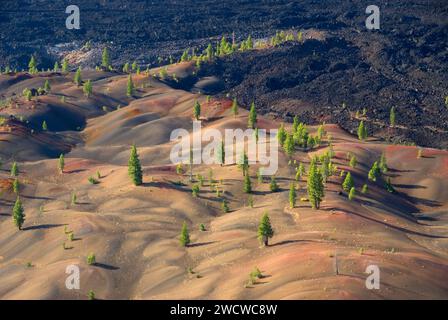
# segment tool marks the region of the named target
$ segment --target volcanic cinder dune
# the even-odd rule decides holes
[[[259,165],[251,165],[249,172],[252,178],[254,207],[248,207],[248,195],[243,192],[243,175],[236,165],[193,165],[193,175],[200,174],[206,178],[197,198],[192,196],[188,173],[179,175],[170,160],[170,152],[175,142],[170,141],[170,133],[179,127],[192,131],[192,106],[197,99],[202,105],[202,129],[247,128],[248,112],[242,108],[236,118],[231,112],[231,100],[205,97],[198,88],[215,84],[213,79],[200,79],[194,90],[184,91],[167,82],[145,74],[133,75],[136,91],[132,98],[126,96],[127,74],[83,70],[82,77],[93,81],[93,95],[86,99],[81,88],[72,83],[73,73],[40,73],[36,75],[13,74],[0,76],[0,93],[13,101],[1,109],[0,150],[3,161],[0,177],[0,299],[85,299],[91,289],[99,299],[423,299],[448,299],[448,152],[435,149],[424,149],[420,158],[416,146],[389,145],[374,137],[362,142],[336,125],[326,124],[324,141],[320,147],[307,151],[296,150],[291,159],[280,149],[278,179],[280,192],[270,192],[268,180],[260,184],[254,176]],[[290,209],[288,199],[289,184],[295,179],[294,159],[308,166],[312,157],[328,151],[328,135],[332,137],[338,171],[326,183],[324,200],[319,210],[313,210],[306,198],[306,176],[298,182],[298,202],[295,208]],[[11,215],[16,196],[13,192],[9,170],[13,161],[18,161],[21,198],[27,218],[21,231],[14,226]],[[143,185],[134,187],[128,175],[127,163],[131,144],[137,145],[143,168]],[[269,213],[275,233],[268,247],[261,247],[257,237],[258,224],[264,212]],[[389,171],[377,182],[367,181],[368,170],[384,151]],[[23,89],[41,87],[47,78],[53,87],[50,94],[27,101],[19,95]],[[352,173],[358,193],[351,202],[342,191],[341,169]],[[66,289],[66,267],[77,264],[80,269],[80,290]],[[366,267],[376,264],[380,269],[380,290],[366,288]],[[182,63],[169,66],[168,75],[175,73],[180,83],[194,72],[194,64]],[[191,245],[182,248],[179,243],[180,228],[185,220],[190,230]],[[281,122],[259,115],[259,128],[278,128]],[[249,274],[257,266],[265,277],[247,286]],[[349,166],[346,156],[348,152],[357,156],[358,164],[355,169]],[[58,173],[58,156],[65,153],[65,171]],[[210,169],[221,193],[218,197],[208,178]],[[383,182],[389,176],[396,192],[388,193]],[[88,265],[85,258],[92,252],[96,257],[96,264]],[[228,201],[230,212],[223,213],[220,206],[223,199]],[[90,184],[87,178],[96,176],[100,175],[99,184]],[[74,231],[74,241],[68,241],[66,231]],[[368,193],[360,193],[363,183],[368,183]],[[44,119],[48,125],[47,132],[40,128]],[[77,195],[76,205],[71,202],[72,193]],[[200,231],[199,224],[204,224],[206,231]],[[308,127],[314,134],[317,127]]]

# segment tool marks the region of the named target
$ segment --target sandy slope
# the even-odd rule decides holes
[[[288,204],[288,189],[295,173],[284,154],[280,152],[280,169],[277,176],[282,192],[270,193],[268,183],[258,184],[255,178],[256,165],[250,168],[254,189],[254,208],[247,207],[247,196],[242,191],[242,174],[235,165],[194,166],[194,173],[207,177],[210,167],[224,194],[219,199],[206,181],[198,198],[192,198],[188,175],[178,176],[169,159],[171,131],[180,127],[191,130],[191,109],[196,98],[202,103],[203,128],[246,128],[248,111],[242,110],[236,119],[230,114],[230,101],[211,100],[208,104],[203,95],[174,89],[166,84],[141,75],[133,77],[138,91],[133,99],[125,96],[126,75],[90,72],[82,77],[94,79],[94,96],[87,100],[80,89],[67,81],[71,76],[50,75],[53,90],[51,95],[39,98],[36,109],[26,111],[26,102],[19,100],[19,108],[2,110],[2,114],[28,112],[34,116],[49,117],[52,108],[66,108],[79,115],[84,129],[79,132],[69,126],[72,117],[49,119],[50,132],[18,135],[16,126],[1,137],[2,155],[9,160],[26,147],[34,157],[19,159],[22,198],[26,213],[24,231],[18,231],[12,224],[11,209],[15,199],[6,165],[1,173],[0,232],[0,298],[5,299],[84,299],[91,288],[100,299],[309,299],[448,298],[448,152],[425,148],[423,158],[417,158],[416,147],[384,145],[373,138],[362,144],[335,125],[326,125],[327,132],[333,136],[336,164],[342,169],[352,171],[358,191],[367,180],[367,171],[382,152],[386,152],[390,177],[398,192],[390,195],[380,183],[369,183],[369,192],[350,202],[341,191],[342,177],[332,176],[326,186],[326,195],[321,210],[312,210],[307,202],[301,202],[292,210]],[[76,139],[70,147],[77,144],[66,156],[65,174],[57,173],[57,159],[47,158],[48,150],[39,154],[39,148],[54,147],[54,138],[67,142],[67,129]],[[132,186],[126,172],[131,143],[137,144],[144,169],[144,186]],[[263,212],[269,212],[276,233],[269,247],[261,248],[255,236],[258,222]],[[65,267],[75,263],[81,267],[81,290],[65,289]],[[381,272],[381,290],[366,290],[364,269],[371,264],[379,265]],[[1,75],[0,86],[2,93],[18,92],[43,79],[24,79],[11,85]],[[178,237],[183,220],[187,222],[191,231],[192,245],[186,249],[179,245]],[[257,284],[245,287],[250,272],[256,265],[265,276]],[[309,153],[297,151],[293,158],[308,164],[312,154],[326,152],[324,147]],[[170,67],[181,80],[192,71],[188,64]],[[346,152],[355,153],[360,164],[352,170],[346,160]],[[259,127],[274,128],[280,124],[260,117]],[[87,266],[86,257],[90,252],[96,253],[97,266]],[[222,197],[229,201],[230,213],[222,213],[220,208]],[[37,134],[49,136],[48,142],[40,145],[33,140]],[[101,173],[100,184],[90,185],[87,177],[96,176],[97,171]],[[306,181],[299,181],[299,198],[305,196]],[[64,226],[74,231],[75,241],[68,241]],[[72,206],[70,199],[74,191],[79,202]],[[62,94],[68,97],[65,104],[57,97]],[[207,232],[198,231],[201,223],[205,224]],[[68,249],[61,247],[64,240]]]

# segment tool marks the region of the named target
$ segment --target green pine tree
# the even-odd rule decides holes
[[[142,184],[142,170],[138,154],[137,149],[135,145],[134,144],[131,148],[130,159],[129,157],[128,168],[128,173],[134,185],[138,186]]]
[[[344,191],[349,192],[350,192],[351,188],[354,187],[354,181],[352,177],[350,172],[348,172],[346,176],[342,185]]]
[[[193,115],[195,120],[199,120],[199,118],[201,114],[201,106],[199,102],[197,101],[196,100],[193,108]]]
[[[68,72],[68,66],[69,68],[68,61],[65,59],[64,58],[62,65],[62,67],[61,71],[64,72]]]
[[[380,158],[378,166],[382,173],[387,173],[388,169],[386,157],[384,152],[383,152]]]
[[[222,167],[225,163],[225,145],[223,141],[221,141],[219,150],[218,151],[218,161]]]
[[[275,176],[271,176],[270,187],[271,192],[275,192],[279,191],[279,187],[276,181],[276,180]]]
[[[390,110],[390,126],[393,127],[395,126],[395,120],[396,116],[395,111],[395,107],[392,107]]]
[[[376,160],[372,166],[372,167],[369,171],[368,175],[368,179],[372,181],[376,181],[380,174],[380,169],[378,167],[378,163]]]
[[[362,188],[361,193],[366,194],[368,191],[368,185],[366,184],[364,184]]]
[[[245,175],[244,180],[244,192],[249,194],[250,192],[251,194],[252,190],[250,177],[247,173],[247,175]]]
[[[127,88],[126,93],[128,97],[131,97],[134,93],[135,89],[134,84],[132,78],[132,77],[130,74],[128,77],[127,84]]]
[[[19,192],[20,184],[18,178],[16,178],[13,182],[12,186],[13,188],[13,192],[16,194],[20,193]]]
[[[13,212],[12,217],[13,215],[13,221],[16,227],[18,227],[19,230],[22,230],[22,226],[25,220],[25,216],[23,207],[19,197],[17,197],[15,204],[13,208]]]
[[[355,187],[351,187],[350,191],[349,192],[348,198],[349,200],[353,200],[356,195],[356,191]]]
[[[364,124],[364,121],[361,121],[358,128],[358,132],[357,130],[359,140],[365,140],[367,137],[367,130]]]
[[[34,56],[31,56],[28,66],[29,68],[29,73],[32,74],[36,73],[37,71],[37,64],[36,60]]]
[[[284,124],[282,123],[279,128],[278,131],[277,135],[278,141],[280,146],[283,146],[285,141],[287,137],[287,133],[284,127]]]
[[[86,97],[89,98],[91,95],[93,90],[91,80],[87,80],[84,84],[83,87],[83,91]]]
[[[53,68],[53,72],[58,72],[59,70],[59,63],[56,61]]]
[[[74,78],[74,80],[73,80],[76,85],[79,86],[82,84],[81,69],[80,67],[79,67],[76,72]]]
[[[234,116],[236,117],[238,114],[238,107],[237,100],[238,99],[234,98],[232,104],[231,110]]]
[[[17,162],[13,162],[11,169],[10,175],[12,176],[10,177],[17,177],[19,173],[19,171],[18,167]]]
[[[355,168],[357,164],[357,159],[355,155],[351,155],[350,161],[349,163],[350,167]]]
[[[238,168],[242,170],[243,176],[246,176],[247,172],[248,174],[249,166],[249,162],[248,157],[246,153],[243,153],[238,161]]]
[[[108,49],[106,46],[103,50],[102,55],[102,67],[109,69],[110,65],[110,59]]]
[[[46,122],[45,119],[42,123],[42,129],[43,131],[47,131],[48,129],[48,127]]]
[[[293,135],[297,132],[299,125],[299,120],[297,115],[295,115],[293,121],[293,128],[292,126],[293,131]]]
[[[49,93],[51,89],[51,87],[48,79],[47,79],[44,84],[44,89],[46,93]]]
[[[181,246],[187,247],[190,243],[190,238],[188,228],[186,222],[183,222],[183,223],[180,236],[180,242]]]
[[[248,127],[253,129],[256,127],[257,123],[257,115],[255,107],[255,103],[253,102],[252,102],[249,114],[248,123]]]
[[[259,225],[257,234],[259,240],[264,246],[268,246],[269,244],[268,245],[269,238],[272,238],[274,234],[274,231],[271,224],[269,216],[266,212],[262,217],[260,222]]]
[[[287,136],[284,145],[284,149],[286,154],[290,157],[291,157],[294,151],[294,146],[295,148],[293,136],[292,134],[287,134]]]
[[[307,187],[308,196],[313,209],[319,209],[322,200],[324,196],[324,187],[323,178],[321,173],[317,166],[315,161],[312,161],[310,165],[308,176]]]
[[[289,196],[289,200],[290,208],[294,208],[296,203],[297,194],[296,193],[296,188],[294,183],[291,183],[290,185]]]
[[[228,213],[230,210],[228,206],[228,202],[224,199],[221,204],[221,208],[224,213]]]
[[[65,159],[64,154],[61,154],[59,158],[58,165],[59,170],[61,174],[64,173],[65,161]]]

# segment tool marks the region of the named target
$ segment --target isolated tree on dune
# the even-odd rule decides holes
[[[230,210],[230,208],[229,208],[227,200],[224,199],[221,204],[221,208],[224,213],[228,213]]]
[[[349,192],[350,192],[351,188],[354,187],[354,181],[352,177],[350,172],[348,172],[346,176],[342,185],[344,191]]]
[[[256,127],[257,121],[257,115],[254,102],[252,102],[249,114],[248,125],[248,127],[254,129]]]
[[[365,140],[367,137],[367,130],[364,124],[364,121],[361,121],[358,128],[358,132],[357,130],[359,140]]]
[[[128,168],[128,173],[134,185],[138,186],[142,184],[142,170],[138,154],[137,149],[135,145],[134,144],[131,148],[130,159],[129,157]]]
[[[382,173],[387,173],[388,169],[386,157],[384,152],[383,152],[380,158],[378,166]]]
[[[193,115],[195,119],[195,120],[199,120],[199,119],[201,112],[201,107],[198,101],[195,101],[195,103],[193,109]]]
[[[42,129],[43,131],[47,131],[48,130],[48,126],[45,120],[42,122]]]
[[[180,244],[185,247],[189,245],[190,243],[190,238],[188,228],[186,222],[183,222],[183,223],[180,236]]]
[[[78,68],[75,74],[74,79],[74,83],[78,86],[80,86],[82,82],[81,72],[81,68]]]
[[[250,176],[247,174],[244,178],[244,192],[247,193],[251,193],[252,191]]]
[[[390,110],[390,126],[393,127],[395,126],[395,117],[396,119],[395,111],[395,107],[392,107]]]
[[[241,157],[238,162],[238,168],[242,170],[243,174],[245,177],[248,172],[249,166],[249,162],[248,157],[246,153],[243,153],[241,156]]]
[[[58,72],[59,68],[59,63],[56,61],[53,68],[53,72]]]
[[[234,116],[236,117],[238,114],[238,107],[237,100],[238,99],[234,98],[232,104],[231,110]]]
[[[110,59],[108,49],[109,48],[105,47],[102,52],[102,67],[107,68],[109,68],[110,64]]]
[[[350,159],[349,165],[351,166],[349,167],[355,168],[357,164],[357,159],[355,155],[352,155]]]
[[[15,204],[13,208],[13,221],[16,227],[18,227],[19,230],[22,230],[22,226],[25,220],[25,216],[23,207],[19,197],[17,197]]]
[[[91,95],[93,90],[91,80],[87,80],[84,84],[83,87],[83,91],[86,97],[89,98]]]
[[[309,198],[311,204],[313,209],[319,209],[322,200],[324,196],[324,185],[322,175],[316,165],[315,161],[312,161],[309,169],[307,185],[307,190]]]
[[[65,159],[64,154],[61,154],[59,158],[58,165],[59,170],[61,174],[64,173],[65,161]]]
[[[128,97],[131,97],[134,93],[135,89],[134,84],[132,78],[132,77],[130,74],[128,77],[127,84],[127,88],[126,93]]]
[[[269,246],[268,245],[269,238],[272,238],[274,234],[274,231],[271,224],[269,216],[266,212],[262,217],[260,223],[259,222],[258,233],[257,231],[259,241],[265,246]]]
[[[17,162],[13,162],[11,169],[10,175],[12,176],[10,177],[17,177],[19,173],[19,171],[18,167]]]
[[[294,208],[296,203],[297,194],[296,193],[296,188],[294,183],[291,183],[290,185],[289,196],[289,200],[290,208]]]

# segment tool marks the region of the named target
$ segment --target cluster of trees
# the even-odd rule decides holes
[[[303,34],[300,30],[296,35],[292,32],[279,31],[270,39],[270,43],[272,46],[276,46],[288,41],[294,41],[303,42]]]

